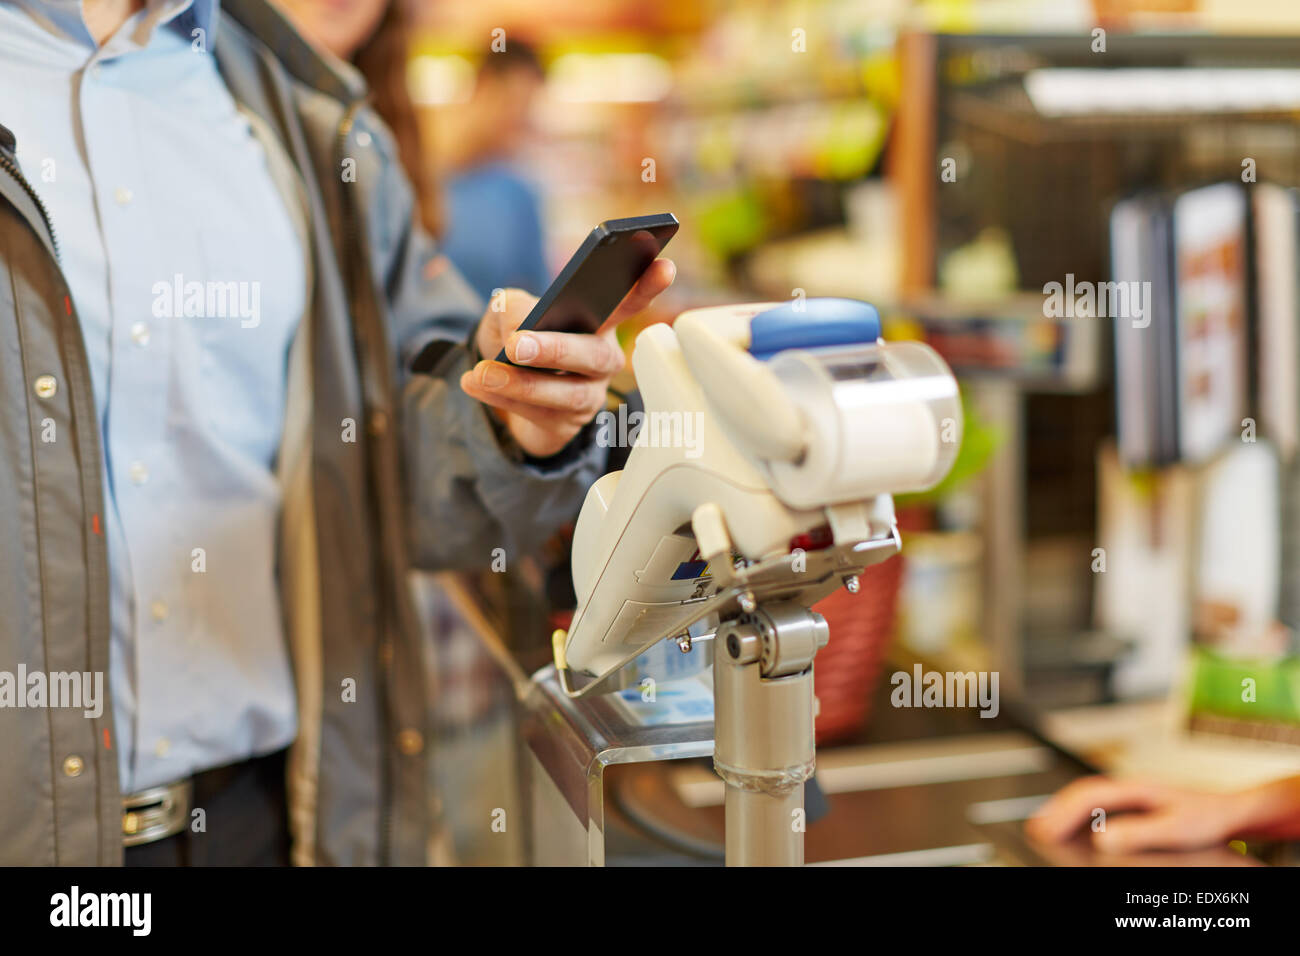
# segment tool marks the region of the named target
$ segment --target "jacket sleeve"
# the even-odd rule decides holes
[[[603,471],[606,451],[594,442],[595,427],[589,426],[565,449],[549,459],[530,459],[498,433],[487,408],[461,391],[458,378],[472,365],[470,342],[484,306],[448,260],[438,254],[431,238],[415,222],[411,188],[395,160],[388,132],[378,126],[373,135],[384,156],[376,190],[370,198],[368,221],[377,276],[389,304],[390,342],[397,365],[394,376],[403,449],[412,561],[429,570],[487,566],[499,547],[511,558],[531,551],[564,522],[576,516],[588,488]]]

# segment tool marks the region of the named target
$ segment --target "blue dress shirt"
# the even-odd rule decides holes
[[[104,450],[111,601],[110,676],[122,790],[127,793],[286,746],[297,733],[294,689],[277,588],[275,557],[281,494],[275,468],[286,398],[288,349],[307,305],[305,253],[259,142],[233,100],[211,56],[217,0],[151,0],[99,48],[84,25],[79,0],[0,0],[0,122],[16,133],[18,162],[49,209],[87,350]]]

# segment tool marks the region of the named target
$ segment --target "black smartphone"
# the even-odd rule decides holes
[[[671,213],[608,220],[595,228],[539,300],[519,328],[525,330],[594,333],[599,329],[678,230],[680,224]],[[496,361],[512,364],[503,349]]]

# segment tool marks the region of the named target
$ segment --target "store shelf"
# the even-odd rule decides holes
[[[886,337],[891,337],[891,325],[904,335],[911,331],[941,354],[959,377],[993,377],[1012,380],[1027,390],[1082,392],[1094,390],[1104,379],[1101,349],[1109,320],[1090,317],[1055,318],[1043,316],[1043,296],[1028,293],[988,303],[965,303],[934,296],[906,300],[895,308],[886,309]]]

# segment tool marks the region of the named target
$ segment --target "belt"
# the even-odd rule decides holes
[[[122,802],[122,822],[123,846],[130,847],[150,843],[172,836],[183,831],[189,818],[193,794],[193,784],[191,778],[124,795]]]

